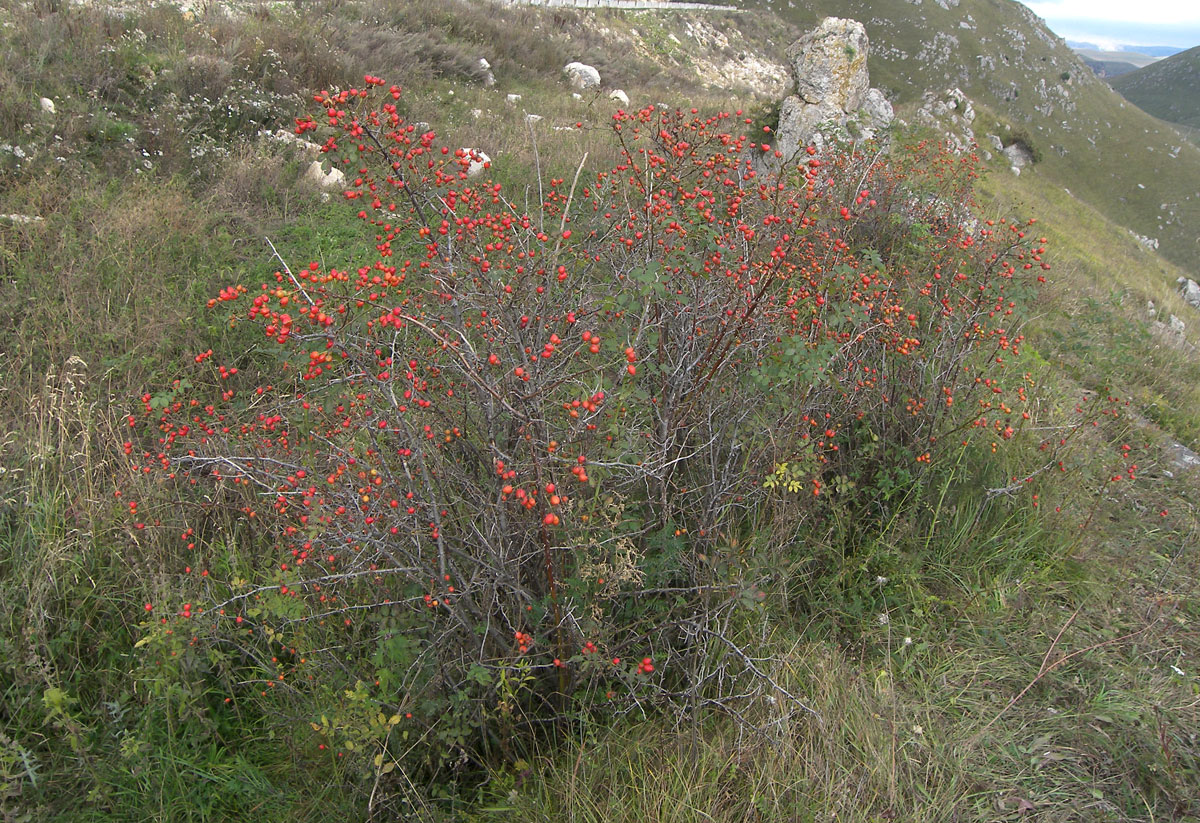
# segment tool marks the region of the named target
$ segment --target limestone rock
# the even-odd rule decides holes
[[[273,131],[262,130],[258,132],[258,137],[294,147],[309,157],[318,158],[321,152],[321,146],[305,139],[286,129],[280,129]]]
[[[53,115],[56,113],[56,107],[54,102],[50,98],[42,97],[40,100],[40,107],[42,112],[46,114]]]
[[[1184,322],[1172,313],[1169,318],[1168,326],[1171,331],[1178,335],[1182,335],[1184,332],[1186,327]]]
[[[0,214],[0,221],[3,221],[18,225],[27,225],[43,223],[45,218],[37,215],[28,215],[16,213],[10,214]]]
[[[922,103],[916,113],[916,119],[922,123],[944,132],[946,138],[951,144],[956,152],[963,153],[972,150],[975,143],[975,136],[972,125],[976,115],[972,102],[958,87],[937,92],[930,90],[922,94]],[[1003,144],[998,144],[997,151],[1003,151]]]
[[[848,135],[847,124],[854,122],[863,129],[862,134],[868,137],[894,120],[893,108],[881,91],[870,88],[867,64],[869,44],[865,28],[858,21],[829,17],[821,21],[817,28],[800,38],[787,49],[787,57],[795,76],[796,92],[782,101],[774,148],[787,163],[800,149],[811,142],[824,145],[824,133],[841,131]],[[769,153],[762,161],[768,167],[778,167],[779,163]]]
[[[1024,143],[1018,141],[1004,147],[1002,152],[1014,168],[1020,169],[1033,163],[1033,157],[1032,153]]]
[[[484,86],[489,88],[495,86],[496,82],[494,75],[491,70],[491,65],[486,59],[481,57],[477,62],[476,69]]]
[[[491,160],[487,154],[477,149],[469,148],[464,147],[463,151],[469,162],[466,170],[469,177],[474,177],[481,174],[490,167]]]
[[[522,99],[522,95],[513,93],[506,94],[506,102],[511,105],[516,105]]]
[[[630,100],[627,94],[621,89],[615,89],[610,92],[609,97],[610,99],[618,102],[623,106],[627,106],[630,104]]]
[[[1180,277],[1177,281],[1181,295],[1185,301],[1194,308],[1200,309],[1200,284],[1191,279]]]
[[[1177,469],[1183,471],[1189,470],[1200,466],[1200,455],[1181,443],[1173,441],[1166,447],[1167,454],[1173,466]]]
[[[834,125],[844,118],[845,113],[835,104],[829,103],[809,104],[796,94],[785,99],[781,107],[775,145],[776,150],[780,151],[785,159],[793,156],[818,133],[823,126]]]
[[[305,179],[322,188],[328,189],[343,188],[345,184],[345,175],[340,169],[332,168],[328,173],[324,172],[321,160],[314,160],[307,169]]]
[[[797,94],[803,102],[812,105],[828,104],[837,106],[844,112],[852,112],[861,107],[869,85],[867,68],[868,40],[864,26],[856,21],[828,16],[812,31],[795,41],[787,50],[787,56],[794,72],[797,84]]]
[[[570,62],[563,69],[573,87],[580,90],[585,90],[598,87],[602,83],[598,70],[591,66],[580,62]]]
[[[867,119],[867,125],[873,129],[880,129],[890,125],[894,118],[894,109],[882,91],[878,89],[870,88],[865,95],[861,110]]]

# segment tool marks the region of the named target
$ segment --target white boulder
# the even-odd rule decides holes
[[[481,57],[478,60],[476,65],[477,71],[484,86],[489,88],[495,86],[496,82],[494,75],[491,70],[491,65],[486,59]]]
[[[598,87],[601,82],[600,74],[596,68],[580,62],[570,62],[563,69],[573,87],[580,90],[586,90]]]
[[[621,89],[615,89],[610,92],[609,97],[610,99],[618,102],[623,106],[627,106],[630,104],[630,100],[627,94]]]
[[[1181,295],[1185,301],[1194,308],[1200,309],[1200,284],[1193,280],[1188,278],[1180,277],[1177,281]]]
[[[305,179],[324,189],[344,188],[346,179],[344,174],[340,169],[332,168],[327,174],[324,170],[321,161],[316,160],[311,163],[306,172]]]
[[[56,107],[54,102],[50,98],[42,97],[40,100],[40,107],[42,112],[46,114],[53,115],[56,113]]]
[[[490,167],[491,160],[487,154],[477,149],[464,147],[462,151],[469,162],[466,170],[468,177],[474,177],[481,174]]]

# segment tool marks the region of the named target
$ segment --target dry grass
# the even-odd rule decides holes
[[[43,215],[42,224],[0,224],[0,610],[0,817],[188,819],[258,817],[313,820],[360,814],[370,787],[307,752],[279,745],[280,730],[302,726],[319,707],[283,701],[224,721],[202,694],[130,673],[143,602],[165,598],[189,559],[185,549],[134,533],[125,506],[135,496],[147,512],[174,505],[125,470],[121,418],[145,386],[166,384],[189,354],[215,345],[229,361],[247,357],[250,341],[222,336],[222,322],[200,309],[216,288],[266,266],[260,236],[284,234],[296,255],[349,256],[349,219],[319,216],[315,193],[294,185],[300,168],[290,156],[252,141],[259,127],[287,127],[307,89],[351,82],[365,72],[400,78],[412,95],[407,113],[491,154],[512,196],[536,198],[535,171],[554,177],[612,161],[606,96],[575,102],[558,75],[567,60],[589,61],[642,106],[695,77],[663,39],[660,60],[611,54],[594,23],[665,39],[674,22],[656,29],[627,15],[509,9],[463,0],[381,3],[316,3],[234,19],[214,7],[194,21],[165,6],[121,17],[47,2],[7,9],[0,40],[0,141],[58,147],[0,176],[0,211]],[[964,539],[948,516],[922,545],[915,524],[873,555],[860,545],[837,582],[805,578],[760,637],[762,653],[776,653],[779,679],[821,713],[780,720],[777,743],[743,737],[727,718],[658,717],[626,725],[577,727],[578,739],[519,765],[497,766],[483,796],[470,799],[476,817],[551,821],[938,820],[1150,821],[1194,819],[1200,812],[1200,704],[1196,700],[1199,486],[1188,474],[1172,476],[1157,443],[1200,438],[1199,324],[1174,292],[1175,271],[1076,200],[1028,175],[988,183],[1001,211],[1018,201],[1043,220],[1059,279],[1033,342],[1064,406],[1083,387],[1118,386],[1154,424],[1136,433],[1153,444],[1139,484],[1118,494],[1074,487],[1066,499],[1097,510],[1085,539],[1066,526],[1011,519]],[[223,96],[236,81],[272,102],[233,118],[208,112],[180,122],[167,100]],[[1183,344],[1155,332],[1143,310],[1147,299],[1190,323]],[[871,558],[884,558],[898,570],[887,592],[871,587]],[[1047,661],[1139,631],[1135,638],[1096,647],[1037,679]],[[214,519],[214,543],[240,545],[230,520]],[[813,553],[838,548],[814,543],[798,551],[797,573],[810,574]],[[485,90],[474,61],[489,59],[499,86]],[[163,151],[152,172],[135,173],[143,148]],[[702,109],[729,105],[728,92],[695,96]],[[229,152],[193,160],[201,136]],[[41,118],[40,95],[56,98],[58,119]],[[1097,452],[1118,434],[1105,430],[1093,440]],[[518,107],[503,102],[509,90],[525,95]],[[546,118],[530,129],[525,112]]]

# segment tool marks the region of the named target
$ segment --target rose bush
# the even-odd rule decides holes
[[[188,566],[175,603],[147,604],[146,666],[174,666],[220,685],[232,702],[277,693],[301,715],[295,742],[371,764],[383,774],[397,763],[466,764],[496,749],[513,758],[520,735],[588,711],[711,704],[746,718],[748,705],[782,690],[737,636],[738,614],[753,614],[776,581],[774,557],[795,549],[830,504],[871,516],[884,508],[897,484],[914,485],[945,454],[976,440],[993,451],[1027,427],[1032,379],[1020,366],[1022,307],[1043,277],[1045,244],[1028,223],[978,220],[969,197],[977,160],[930,141],[811,150],[778,175],[756,171],[769,147],[737,133],[750,122],[739,115],[660,110],[618,111],[610,122],[615,163],[530,183],[537,201],[528,209],[470,166],[481,159],[407,123],[395,106],[401,91],[369,76],[362,88],[314,95],[319,113],[296,122],[348,176],[345,198],[374,238],[376,255],[346,266],[285,264],[261,285],[231,284],[209,303],[233,325],[254,324],[264,347],[239,367],[197,354],[190,382],[142,398],[138,444],[126,444],[140,471],[174,487],[175,512],[149,528],[181,528]]]

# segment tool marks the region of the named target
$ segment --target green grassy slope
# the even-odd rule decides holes
[[[871,81],[901,103],[919,101],[923,92],[957,87],[1026,132],[1043,158],[1036,170],[1091,204],[1115,222],[1160,241],[1162,254],[1195,273],[1196,238],[1200,233],[1200,149],[1180,137],[1178,133],[1129,104],[1094,75],[1062,40],[1054,35],[1027,8],[1011,0],[964,0],[960,3],[910,2],[906,0],[818,0],[801,5],[771,8],[804,29],[828,14],[863,21],[871,41]],[[759,0],[748,0],[746,7],[763,7]]]
[[[1095,60],[1084,57],[1083,59],[1086,65],[1090,68],[1099,76],[1103,78],[1110,78],[1119,76],[1136,70],[1136,67],[1131,64],[1117,61],[1111,61]]]
[[[1027,348],[1050,405],[1069,407],[1085,389],[1132,397],[1145,425],[1097,433],[1095,455],[1128,439],[1146,454],[1138,484],[1067,487],[1062,514],[996,503],[984,512],[977,493],[946,481],[946,502],[854,543],[855,524],[834,521],[795,554],[795,601],[763,607],[755,653],[779,661],[778,681],[820,711],[821,720],[780,714],[774,746],[747,735],[731,718],[703,712],[608,725],[581,717],[573,743],[541,744],[519,761],[493,763],[480,795],[468,795],[454,773],[432,786],[364,778],[292,741],[341,691],[229,708],[138,663],[143,603],[169,595],[192,559],[177,542],[135,534],[113,490],[125,479],[125,417],[144,388],[168,385],[197,350],[253,369],[253,344],[202,307],[221,288],[274,270],[266,235],[289,260],[341,263],[360,257],[364,241],[353,214],[302,181],[305,162],[257,132],[288,127],[313,87],[349,84],[366,71],[406,84],[405,112],[465,145],[486,145],[508,192],[530,193],[535,167],[552,177],[604,153],[603,128],[555,131],[554,125],[606,122],[608,99],[575,101],[557,72],[571,58],[591,62],[635,101],[726,107],[737,93],[700,66],[740,57],[735,25],[756,53],[782,49],[813,10],[788,21],[750,15],[667,16],[508,9],[459,0],[332,0],[271,6],[231,19],[214,3],[191,17],[167,6],[114,12],[42,2],[13,8],[0,25],[0,144],[22,148],[0,152],[0,212],[40,216],[42,223],[0,222],[0,608],[0,820],[703,820],[971,820],[1138,821],[1195,819],[1199,794],[1200,658],[1199,477],[1172,469],[1162,445],[1200,440],[1200,317],[1173,293],[1181,269],[1140,247],[1123,225],[1160,237],[1158,186],[1194,187],[1195,149],[1169,163],[1169,131],[1122,102],[1008,2],[965,2],[957,8],[859,0],[824,11],[862,17],[875,43],[874,83],[913,103],[927,86],[959,85],[981,101],[980,114],[1027,130],[1047,159],[1017,179],[998,160],[982,187],[987,215],[1037,215],[1055,268]],[[233,514],[201,518],[212,539],[256,551]],[[698,20],[730,32],[730,45],[702,54],[686,32]],[[1188,322],[1184,335],[1168,334],[1146,316],[1146,300]],[[498,86],[485,89],[473,62],[483,55],[493,64]],[[815,576],[814,557],[844,558],[829,575]],[[1195,232],[1194,211],[1190,223],[1166,226],[1173,238]],[[56,116],[39,112],[40,95],[56,101]],[[523,122],[524,111],[546,116],[538,127]],[[1150,208],[1146,226],[1125,218]],[[947,67],[930,62],[942,43]],[[1092,510],[1086,535],[1076,521]]]
[[[1200,126],[1200,46],[1198,46],[1112,80],[1111,85],[1127,99],[1145,111],[1161,119],[1195,128]]]

